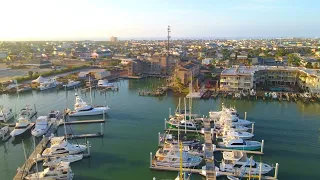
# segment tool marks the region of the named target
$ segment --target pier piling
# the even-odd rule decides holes
[[[166,117],[164,120],[164,130],[166,130]]]
[[[252,125],[251,133],[253,134],[254,132],[254,122]]]
[[[103,123],[100,123],[101,133],[101,135],[104,135],[103,127]]]
[[[259,171],[259,180],[261,180],[262,172],[262,162],[260,162]]]
[[[150,152],[150,167],[152,167],[152,152]]]
[[[278,173],[279,164],[277,162],[276,165],[275,170],[274,179],[277,179]]]
[[[245,112],[244,120],[248,119],[247,118],[247,112]]]
[[[262,140],[261,145],[261,153],[263,153],[264,144],[264,140]]]
[[[160,137],[160,132],[158,132],[158,145],[160,145],[160,140],[161,142]]]

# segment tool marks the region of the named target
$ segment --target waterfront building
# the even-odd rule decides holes
[[[316,93],[320,92],[320,71],[315,69],[310,69],[299,67],[272,66],[233,66],[233,67],[226,69],[221,73],[220,86],[220,90],[225,91],[232,91],[230,92],[245,90],[256,89],[259,85],[260,87],[285,86],[297,86],[304,90],[312,93]]]
[[[191,80],[191,76],[193,77],[197,77],[199,75],[200,71],[200,64],[197,62],[191,61],[189,61],[185,63],[179,63],[176,67],[174,73],[174,75],[175,79],[179,79],[182,84],[187,85]]]

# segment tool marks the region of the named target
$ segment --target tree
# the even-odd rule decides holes
[[[315,69],[319,69],[319,63],[315,63],[313,67]]]
[[[28,71],[28,76],[31,77],[32,77],[33,73],[33,71]]]
[[[299,66],[300,64],[300,59],[297,55],[293,54],[288,54],[288,64],[290,65]]]
[[[312,63],[310,62],[308,62],[305,67],[308,68],[313,68]]]
[[[222,52],[221,52],[223,56],[223,60],[226,60],[230,58],[231,53],[232,52],[227,49],[223,49]]]

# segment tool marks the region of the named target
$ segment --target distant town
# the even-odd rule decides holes
[[[105,76],[129,78],[159,77],[166,78],[169,86],[176,91],[188,93],[190,89],[189,84],[193,81],[191,91],[198,91],[202,88],[214,89],[215,91],[232,92],[248,92],[252,90],[272,90],[269,88],[282,88],[282,90],[315,93],[320,93],[320,39],[309,39],[296,38],[229,40],[224,39],[208,40],[171,40],[168,33],[168,40],[133,40],[119,41],[117,37],[111,37],[109,41],[86,41],[24,42],[0,42],[0,76],[3,91],[8,85],[10,80],[17,80],[22,83],[26,80],[36,79],[40,75],[55,75],[54,71],[65,72],[83,68],[96,69],[110,72]],[[21,75],[10,74],[11,71],[25,72]]]

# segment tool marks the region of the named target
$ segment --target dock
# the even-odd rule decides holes
[[[13,179],[14,180],[19,180],[24,179],[24,178],[28,173],[32,167],[33,167],[36,162],[35,160],[37,157],[37,155],[42,153],[47,146],[48,142],[49,142],[49,138],[45,137],[39,142],[39,143],[36,147],[36,148],[32,153],[27,160],[17,171],[17,173]]]

